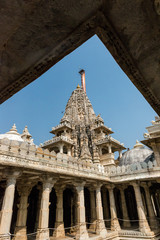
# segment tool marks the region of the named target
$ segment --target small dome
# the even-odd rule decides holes
[[[0,139],[2,139],[6,138],[10,140],[15,140],[21,142],[25,141],[21,138],[21,136],[17,131],[15,123],[10,130],[10,131],[4,134],[0,134]]]
[[[153,151],[149,149],[144,147],[144,145],[143,145],[137,141],[136,140],[136,144],[135,144],[133,149],[129,150],[124,153],[123,154],[119,161],[119,164],[120,166],[125,165],[130,165],[134,163],[141,162],[145,162],[147,163],[149,161],[153,161],[154,159],[154,155]]]

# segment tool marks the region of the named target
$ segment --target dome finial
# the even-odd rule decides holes
[[[140,147],[144,147],[142,146],[144,145],[137,140],[136,141],[136,145],[135,143],[134,148]]]
[[[81,88],[80,87],[79,83],[77,86],[77,89]]]
[[[12,127],[9,132],[17,132],[16,124],[14,123]]]

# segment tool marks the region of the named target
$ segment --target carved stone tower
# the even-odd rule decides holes
[[[114,152],[117,151],[122,152],[120,151],[126,148],[121,143],[110,136],[113,132],[112,130],[104,125],[104,122],[100,115],[96,116],[93,109],[92,105],[87,96],[85,90],[85,81],[84,70],[80,71],[81,75],[82,83],[82,87],[78,86],[73,92],[67,103],[64,115],[61,120],[59,126],[53,127],[51,133],[56,134],[51,140],[47,141],[43,144],[43,148],[46,148],[52,151],[69,154],[75,157],[80,161],[83,161],[96,163],[100,163],[105,166],[111,165],[115,165]]]

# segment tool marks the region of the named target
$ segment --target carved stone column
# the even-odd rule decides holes
[[[146,184],[148,183],[142,183],[141,185],[144,189],[147,203],[147,207],[149,216],[149,221],[152,228],[158,227],[157,226],[158,223],[154,212],[152,201],[151,203],[151,198],[148,185]]]
[[[112,145],[110,144],[108,144],[108,153],[112,153]]]
[[[85,217],[85,213],[84,196],[84,183],[78,183],[76,184],[77,196],[77,216],[78,230],[76,235],[76,239],[79,240],[84,240],[89,239],[89,238],[86,226]]]
[[[123,226],[129,228],[127,227],[131,227],[131,225],[128,215],[127,207],[126,202],[124,191],[126,187],[122,186],[120,188],[119,186],[121,197],[122,210],[123,216]]]
[[[146,233],[151,233],[151,230],[148,224],[148,222],[145,215],[144,210],[144,208],[141,195],[140,188],[138,184],[136,183],[132,183],[132,185],[134,189],[136,199],[137,207],[138,214],[139,218],[139,227],[141,232]]]
[[[121,230],[119,222],[117,217],[117,213],[116,208],[114,195],[113,191],[114,187],[113,185],[107,185],[107,188],[109,192],[110,205],[111,219],[111,230],[114,231],[119,231]]]
[[[7,178],[7,183],[3,200],[3,202],[0,219],[0,231],[1,239],[5,240],[6,239],[10,239],[9,232],[10,232],[10,228],[12,216],[12,212],[14,197],[15,189],[16,179],[19,175],[19,172],[15,172],[13,173],[8,175]]]
[[[64,225],[63,218],[63,194],[64,188],[65,186],[63,185],[61,186],[56,186],[55,190],[56,192],[57,200],[56,213],[56,217],[55,228],[56,228],[53,234],[53,236],[58,238],[59,237],[65,237]]]
[[[31,182],[29,185],[25,183],[21,184],[19,184],[17,188],[20,196],[20,202],[18,206],[18,210],[16,226],[14,234],[15,234],[14,240],[27,240],[27,232],[26,225],[27,217],[28,199],[29,194],[32,188]]]
[[[63,148],[64,144],[60,144],[59,147],[60,154],[61,153],[63,153]]]
[[[104,238],[107,236],[107,230],[106,230],[103,218],[103,210],[102,206],[101,193],[101,185],[97,185],[96,188],[96,206],[97,220],[97,224],[96,233],[100,235],[103,239]]]
[[[47,177],[43,178],[43,185],[42,192],[41,205],[39,219],[38,232],[36,238],[38,240],[49,240],[49,231],[48,227],[49,217],[49,199],[50,193],[54,184],[56,181],[57,180],[53,180],[51,177],[45,178]]]
[[[90,188],[89,191],[90,189],[90,199],[91,213],[91,222],[90,229],[94,231],[96,230],[96,210],[95,199],[94,188]]]
[[[71,155],[71,147],[68,146],[67,153],[70,157]]]

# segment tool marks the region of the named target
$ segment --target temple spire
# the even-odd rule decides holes
[[[86,89],[85,76],[85,70],[81,69],[79,72],[81,75],[81,84],[82,88],[86,94]]]

